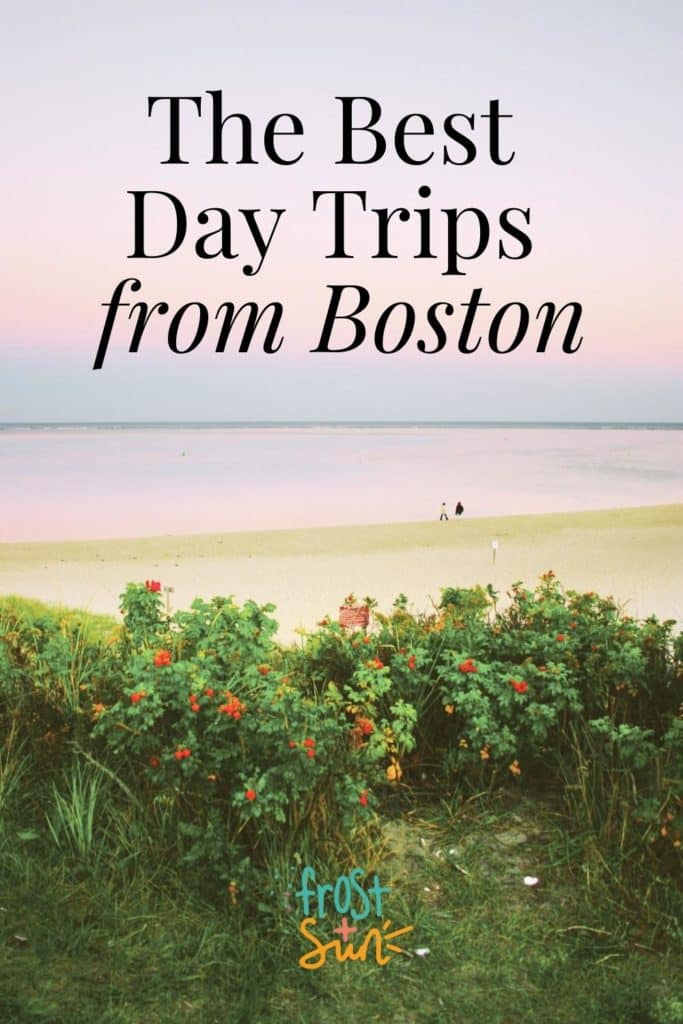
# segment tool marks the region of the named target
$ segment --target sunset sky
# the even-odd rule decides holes
[[[123,2],[111,7],[80,3],[17,5],[5,15],[3,30],[3,301],[0,307],[0,420],[389,420],[680,420],[683,383],[681,237],[680,51],[683,23],[680,3],[536,3],[471,5],[425,0],[421,4],[351,0],[344,5]],[[466,303],[475,288],[492,308],[477,324],[484,336],[494,310],[508,302],[524,302],[532,315],[527,338],[509,355],[456,351],[462,311],[453,316],[447,347],[432,356],[416,351],[418,337],[433,345],[425,314],[434,302]],[[169,191],[183,203],[188,217],[187,239],[175,254],[156,260],[133,259],[133,190]],[[249,353],[237,353],[234,339],[217,355],[215,312],[222,302],[282,302],[284,345],[275,355],[264,355],[258,334]],[[358,350],[340,354],[311,353],[320,336],[331,284],[364,286],[373,300],[363,319],[370,335]],[[341,107],[337,96],[370,96],[381,104],[388,153],[374,165],[341,166]],[[108,302],[118,281],[137,276],[143,287],[132,301],[168,302],[170,314],[151,323],[136,355],[127,352],[130,323],[122,309],[101,371],[92,370]],[[491,222],[491,241],[482,256],[461,262],[464,275],[446,275],[446,209],[480,208]],[[536,311],[545,301],[582,303],[580,351],[564,355],[558,337],[544,355],[535,353]],[[237,164],[237,132],[225,130],[225,165],[211,164],[210,90],[223,90],[223,116],[239,111],[251,117],[255,165]],[[346,240],[353,259],[333,259],[330,205],[313,212],[312,191],[337,188],[366,190],[368,211],[351,205]],[[184,302],[204,302],[212,322],[200,347],[184,356],[169,352],[164,325]],[[375,351],[371,335],[382,309],[399,300],[413,305],[418,319],[412,341],[394,356]],[[375,208],[431,208],[431,259],[414,259],[421,242],[417,215],[390,223],[394,259],[373,259],[377,244]],[[230,212],[235,258],[198,259],[193,246],[203,232],[196,214],[209,206]],[[148,117],[147,96],[202,96],[202,116],[182,108],[182,166],[168,166],[168,114],[162,103]],[[531,253],[524,259],[497,259],[500,213],[507,207],[530,210]],[[268,119],[284,112],[301,118],[304,136],[279,140],[282,154],[304,154],[293,166],[276,166],[265,156],[263,134]],[[392,149],[398,119],[417,112],[432,120],[434,137],[411,136],[406,145],[416,157],[435,156],[422,166],[407,166]],[[258,275],[241,273],[256,253],[240,209],[260,210],[259,223],[270,231],[274,208],[284,210]],[[443,122],[451,114],[475,115],[473,129],[461,118],[454,122],[476,144],[477,158],[467,165],[442,165],[443,145],[459,160],[465,151],[444,135]],[[161,251],[173,235],[167,207],[157,205],[145,222],[149,246]],[[487,111],[496,98],[502,111],[501,152],[515,158],[504,167],[490,161]],[[462,252],[474,242],[465,216],[459,229]]]

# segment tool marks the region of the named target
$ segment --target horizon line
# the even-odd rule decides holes
[[[44,426],[178,426],[300,426],[304,425],[327,426],[402,426],[406,425],[435,426],[480,426],[484,425],[503,426],[554,426],[573,425],[596,426],[668,426],[683,427],[683,420],[631,420],[609,419],[602,420],[588,419],[521,419],[517,420],[501,419],[475,419],[459,420],[437,419],[329,419],[312,418],[308,419],[237,419],[233,420],[205,419],[172,420],[160,419],[117,419],[97,420],[93,419],[55,420],[0,420],[0,427]]]

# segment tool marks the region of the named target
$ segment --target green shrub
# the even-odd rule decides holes
[[[260,607],[249,601],[241,609],[230,599],[196,600],[189,611],[168,618],[163,614],[158,594],[130,584],[123,598],[124,628],[121,639],[121,691],[117,701],[99,710],[93,738],[101,743],[107,761],[133,790],[175,809],[188,863],[210,863],[218,880],[229,880],[245,857],[262,862],[265,853],[311,836],[329,844],[367,815],[377,756],[370,745],[352,743],[347,720],[328,693],[311,698],[292,676],[282,672],[282,656],[271,640],[276,628],[271,606]]]
[[[122,626],[55,609],[0,603],[0,726],[33,783],[32,800],[52,802],[51,829],[54,841],[67,842],[66,814],[98,798],[85,778],[64,788],[62,771],[71,772],[74,747],[117,782],[107,799],[149,808],[149,829],[160,828],[169,856],[204,864],[219,885],[234,877],[239,866],[286,861],[293,849],[340,850],[352,830],[368,822],[388,791],[430,786],[439,796],[530,784],[561,795],[574,826],[626,862],[643,856],[672,871],[681,851],[683,645],[671,622],[625,618],[611,600],[564,590],[551,572],[532,591],[514,583],[504,610],[492,588],[447,588],[431,614],[414,615],[402,594],[387,615],[375,611],[371,632],[350,632],[326,618],[294,648],[276,645],[273,606],[238,605],[229,597],[195,601],[188,611],[167,614],[158,583],[130,584],[121,599]]]

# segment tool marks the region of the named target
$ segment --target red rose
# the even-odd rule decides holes
[[[309,748],[313,748],[315,745],[315,740],[314,740],[310,738],[306,738],[303,743],[303,746]]]
[[[476,673],[477,669],[470,657],[463,662],[459,664],[458,668],[460,672],[465,673]]]
[[[561,642],[565,641],[566,638],[564,634],[559,633],[556,637],[556,641]]]
[[[154,756],[150,757],[149,762],[150,766],[155,769],[159,767],[160,766],[160,762],[159,758],[158,758]]]
[[[171,653],[167,650],[163,649],[154,654],[153,664],[158,667],[163,667],[171,664]]]
[[[364,807],[368,805],[368,791],[364,789],[361,793],[359,797],[359,803]]]
[[[308,758],[314,758],[315,756],[315,751],[313,748],[309,748],[306,752]]]
[[[161,588],[161,582],[154,580],[146,580],[145,583],[146,589],[151,592],[160,592]]]
[[[212,688],[208,688],[204,690],[204,695],[209,698],[213,698],[215,695],[215,690]]]
[[[414,655],[411,655],[408,659],[407,665],[410,670],[415,670],[416,666],[416,659]]]
[[[199,703],[195,702],[191,704],[191,711],[196,713],[200,711],[201,707]]]
[[[143,691],[134,692],[130,697],[131,703],[136,704],[146,695]]]
[[[297,741],[290,740],[288,744],[289,748],[292,749],[296,748],[299,745],[295,742]]]
[[[526,681],[509,680],[510,684],[512,685],[516,692],[521,694],[526,693],[528,689],[528,685]]]
[[[257,796],[256,792],[252,789],[248,789],[245,794],[246,799],[251,802],[255,800]]]

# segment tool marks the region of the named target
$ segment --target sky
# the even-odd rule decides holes
[[[680,167],[683,161],[679,108],[683,15],[677,3],[487,3],[352,1],[333,7],[320,4],[130,2],[17,5],[6,13],[3,29],[3,301],[0,307],[0,421],[283,420],[680,420],[683,379]],[[134,258],[134,192],[173,194],[187,215],[187,233],[176,252],[161,258]],[[258,332],[247,352],[238,352],[239,334],[216,353],[220,305],[281,302],[280,350],[266,355]],[[341,164],[342,97],[371,97],[379,103],[386,154],[375,163]],[[358,285],[368,290],[364,341],[351,352],[317,352],[333,285],[344,286],[342,312],[351,312]],[[168,315],[152,315],[136,352],[129,352],[132,323],[119,307],[101,369],[92,369],[112,294],[126,277],[140,280],[138,295],[122,294],[121,302],[168,303]],[[458,259],[459,274],[447,274],[450,213],[474,208],[490,223],[490,240],[479,257]],[[578,351],[563,353],[561,332],[538,354],[538,311],[544,302],[582,304]],[[244,113],[252,125],[253,164],[241,163],[236,122],[224,129],[225,164],[212,163],[211,96],[220,89],[223,115]],[[490,318],[507,303],[524,303],[531,316],[526,334],[514,352],[494,354],[487,343]],[[179,355],[168,348],[168,322],[185,303],[202,303],[208,312],[206,335],[194,350]],[[416,325],[403,349],[390,355],[375,348],[375,326],[393,302],[411,305]],[[346,223],[347,259],[333,259],[333,219],[329,196],[313,210],[313,191],[364,190],[366,210],[351,198]],[[176,223],[168,198],[145,198],[144,226],[148,253],[169,249]],[[389,225],[391,258],[376,258],[378,217],[373,209],[429,209],[431,259],[416,259],[426,215],[394,216]],[[148,116],[148,96],[201,96],[202,115],[184,103],[180,123],[182,165],[169,165],[169,106],[159,101]],[[287,166],[269,161],[263,141],[268,120],[285,112],[300,119],[304,134],[277,140]],[[523,258],[499,258],[499,243],[518,256],[521,246],[500,228],[501,211],[527,209],[531,251]],[[407,137],[406,148],[422,165],[408,165],[394,150],[395,127],[409,113],[429,119],[434,135]],[[199,259],[194,248],[199,237],[219,225],[230,222],[232,258]],[[490,306],[477,312],[477,351],[463,354],[456,344],[466,305],[475,289]],[[420,353],[417,340],[435,345],[426,312],[437,302],[454,307],[442,352]],[[258,274],[242,273],[259,258],[242,210],[256,210],[255,222],[267,235],[282,210]],[[443,123],[452,115],[477,150],[471,163],[443,164],[442,149],[461,162],[466,150],[446,136]],[[475,252],[480,215],[459,214],[456,244],[463,257]],[[488,113],[493,99],[500,107],[503,166],[491,160]],[[385,348],[392,348],[402,331],[400,306],[387,321]],[[194,337],[196,305],[181,319],[179,348]],[[330,348],[349,344],[351,324],[337,320]],[[353,135],[356,160],[367,157],[368,132]],[[517,327],[513,307],[501,335],[509,343]],[[368,116],[366,102],[353,105],[355,125]],[[428,121],[413,117],[411,132]]]

